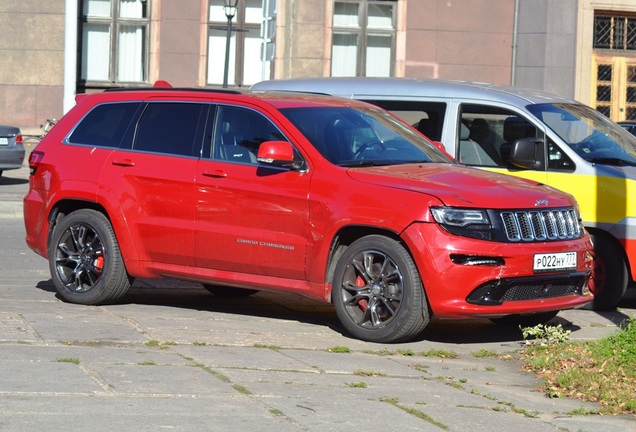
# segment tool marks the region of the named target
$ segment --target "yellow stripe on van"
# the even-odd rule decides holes
[[[568,172],[544,172],[528,170],[514,171],[491,169],[495,171],[521,177],[548,184],[571,194],[575,197],[579,205],[583,221],[589,225],[602,224],[615,224],[624,220],[627,216],[636,214],[636,200],[628,200],[627,197],[636,195],[636,181],[631,179],[601,176],[576,174]]]

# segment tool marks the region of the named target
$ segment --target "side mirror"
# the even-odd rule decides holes
[[[455,161],[457,159],[454,157],[449,153],[447,151],[443,143],[439,141],[431,141],[433,145],[443,152],[446,156]]]
[[[513,143],[510,155],[510,161],[514,166],[525,169],[538,170],[540,171],[545,170],[545,150],[544,142],[542,139],[534,137],[535,138],[527,138],[518,140]]]
[[[260,144],[257,155],[257,161],[260,163],[280,167],[292,167],[294,164],[294,150],[292,144],[286,141],[266,141]]]

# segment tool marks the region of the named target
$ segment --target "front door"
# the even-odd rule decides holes
[[[195,250],[197,266],[210,269],[304,280],[308,225],[308,199],[311,173],[262,166],[255,161],[258,147],[262,141],[286,139],[270,120],[258,112],[247,108],[219,105],[215,121],[212,151],[209,158],[202,158],[198,165],[196,175],[196,223]]]

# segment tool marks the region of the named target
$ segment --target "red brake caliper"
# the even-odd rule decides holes
[[[366,311],[368,303],[366,299],[360,299],[358,303],[359,307],[364,311]],[[364,279],[359,276],[356,278],[355,285],[358,287],[364,287],[366,284],[364,280]]]
[[[103,256],[100,256],[95,259],[93,264],[96,270],[101,271],[103,268],[104,263],[104,259]]]

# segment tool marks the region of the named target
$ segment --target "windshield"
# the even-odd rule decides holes
[[[593,163],[613,165],[631,165],[636,166],[636,138],[601,114],[597,111],[587,106],[579,104],[556,103],[558,104],[540,104],[527,106],[528,110],[548,126],[566,143],[583,158]]]
[[[452,161],[425,138],[386,112],[370,108],[332,107],[304,107],[300,108],[285,108],[280,110],[305,136],[322,155],[332,163],[341,166],[371,166],[429,162],[440,162],[447,163]]]

